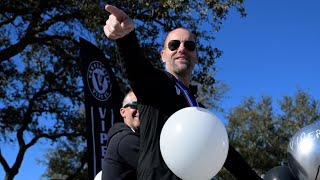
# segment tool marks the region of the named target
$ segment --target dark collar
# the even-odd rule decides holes
[[[191,85],[190,83],[189,87],[186,87],[188,91],[196,97],[197,97],[198,88],[197,85]],[[172,80],[175,84],[176,80],[175,76],[174,76],[168,72],[166,71],[164,71],[171,80]]]

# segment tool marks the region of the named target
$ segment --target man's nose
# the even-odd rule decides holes
[[[186,49],[184,45],[184,42],[181,42],[178,49],[178,52],[182,52],[186,51]]]

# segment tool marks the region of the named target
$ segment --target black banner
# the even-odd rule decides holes
[[[89,173],[89,179],[93,180],[97,173],[102,170],[102,162],[106,152],[107,133],[109,129],[115,122],[121,120],[119,110],[121,107],[121,103],[120,90],[114,74],[112,70],[108,64],[108,60],[100,49],[84,39],[80,37],[80,54],[81,60],[83,81],[84,85],[85,101],[87,132],[88,165]]]

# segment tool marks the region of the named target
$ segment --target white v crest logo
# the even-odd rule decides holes
[[[96,82],[96,83],[98,86],[99,90],[102,90],[103,88],[103,84],[105,79],[105,75],[98,73],[94,73],[95,78],[94,78]]]

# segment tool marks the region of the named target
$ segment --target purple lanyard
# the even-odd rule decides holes
[[[191,96],[188,92],[185,86],[177,79],[176,80],[176,84],[177,86],[183,94],[188,103],[190,107],[197,106],[195,107],[199,107],[199,105],[198,101]]]

